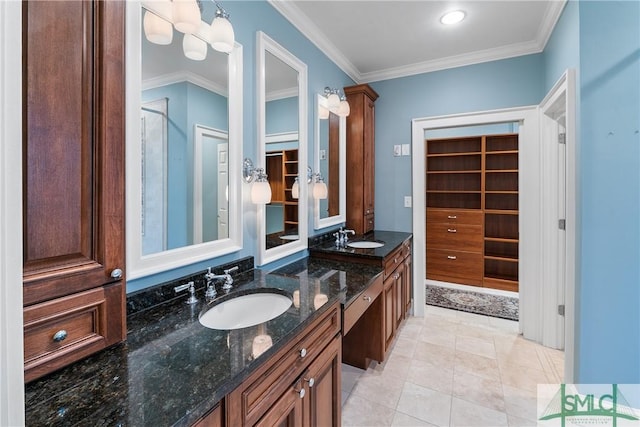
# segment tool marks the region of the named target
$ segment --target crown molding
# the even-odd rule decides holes
[[[265,99],[267,102],[282,99],[298,96],[298,87],[291,87],[293,88],[288,88],[276,91],[272,91],[266,94]]]
[[[361,73],[326,36],[315,24],[311,19],[310,19],[292,2],[284,0],[268,0],[268,3],[282,15],[323,53],[353,80],[357,82],[360,77]]]
[[[228,89],[225,87],[194,73],[187,71],[178,71],[180,72],[170,73],[144,80],[141,86],[142,90],[146,90],[169,85],[171,84],[183,82],[188,82],[201,87],[224,97],[228,97]]]
[[[292,2],[281,0],[268,0],[268,2],[342,70],[357,83],[368,83],[447,69],[538,53],[543,51],[568,0],[551,0],[550,5],[539,28],[535,40],[479,51],[428,61],[366,73],[360,72],[307,16]]]

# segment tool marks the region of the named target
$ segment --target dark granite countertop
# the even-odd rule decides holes
[[[384,243],[384,246],[378,248],[366,249],[346,247],[336,247],[334,238],[309,248],[310,256],[316,255],[320,256],[324,254],[339,255],[345,255],[372,260],[383,259],[407,239],[411,237],[412,233],[389,231],[375,230],[364,235],[349,236],[349,242],[364,241],[375,241]]]
[[[26,424],[30,426],[64,426],[68,425],[113,426],[150,426],[189,425],[201,417],[261,364],[337,300],[347,306],[381,272],[380,268],[360,264],[307,259],[287,265],[270,274],[254,269],[236,277],[232,293],[261,288],[279,288],[291,295],[295,303],[284,314],[260,325],[231,331],[214,330],[203,327],[197,317],[206,306],[201,290],[197,296],[202,300],[194,305],[185,304],[185,296],[130,315],[127,319],[127,342],[111,347],[25,386]],[[273,341],[273,346],[257,358],[252,357],[253,337],[268,333]],[[318,293],[327,295],[326,303],[316,309],[314,302]]]

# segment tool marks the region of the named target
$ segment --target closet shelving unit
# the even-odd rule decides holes
[[[518,134],[513,134],[427,140],[426,159],[427,255],[427,278],[465,284],[517,291],[518,283]]]
[[[293,198],[292,193],[292,189],[295,179],[298,175],[298,149],[271,151],[266,154],[266,171],[271,188],[272,194],[272,198],[271,203],[279,203],[283,205],[284,227],[285,234],[293,231],[297,232],[298,226],[298,199]]]

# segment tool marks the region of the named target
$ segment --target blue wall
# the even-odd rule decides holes
[[[411,232],[412,228],[411,209],[404,207],[403,198],[411,195],[411,156],[393,157],[393,144],[411,144],[411,120],[415,118],[538,104],[542,97],[544,82],[543,56],[537,54],[390,80],[371,83],[372,87],[380,96],[375,105],[376,122],[375,131],[375,166],[376,170],[375,195],[376,229]]]
[[[579,302],[578,381],[585,383],[640,383],[640,90],[640,3],[636,1],[581,2],[579,7],[580,25],[580,98],[581,119],[580,172],[581,190],[579,208],[581,215],[581,278]]]

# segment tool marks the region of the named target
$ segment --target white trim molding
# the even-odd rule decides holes
[[[173,73],[165,74],[144,80],[141,86],[141,90],[146,90],[166,86],[172,84],[184,82],[188,82],[225,97],[229,96],[227,88],[190,71],[183,70]]]
[[[21,40],[22,28],[22,2],[0,2],[0,91],[3,95],[0,107],[0,206],[0,248],[0,373],[0,425],[24,425],[23,323],[22,274],[23,261],[22,256],[22,113],[22,45],[15,40]]]

